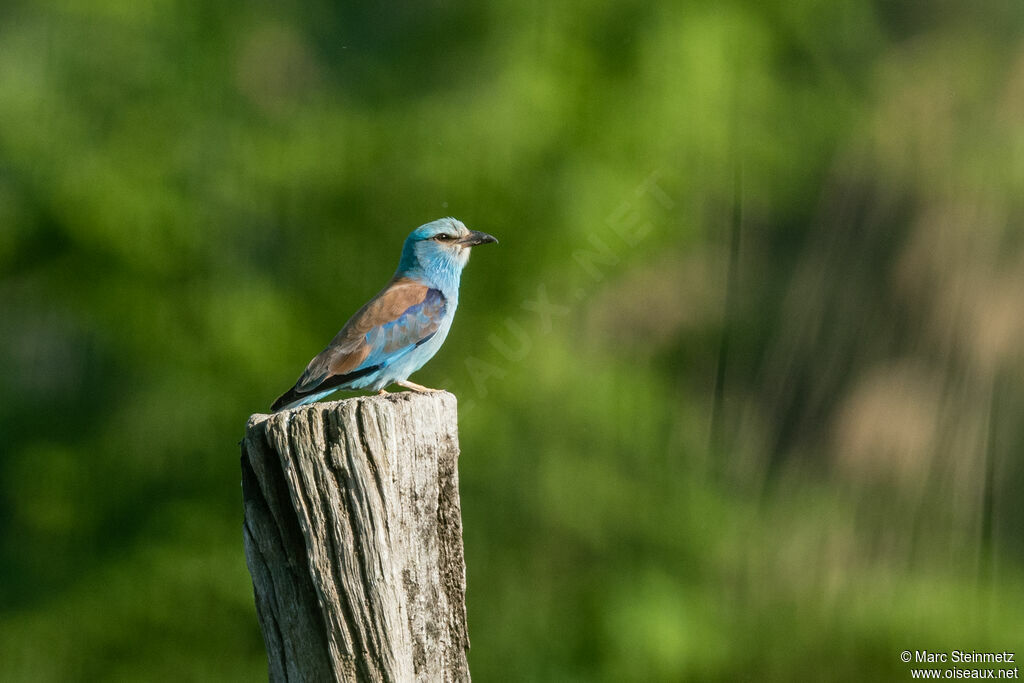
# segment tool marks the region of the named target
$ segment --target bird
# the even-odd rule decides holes
[[[405,240],[396,273],[384,288],[350,318],[325,349],[312,359],[293,387],[275,400],[270,409],[276,412],[315,402],[338,390],[367,390],[387,394],[385,387],[395,384],[417,392],[436,391],[407,380],[409,376],[424,366],[438,351],[448,334],[458,305],[461,274],[474,246],[499,242],[493,235],[469,229],[459,220],[448,216],[425,224],[412,231]]]

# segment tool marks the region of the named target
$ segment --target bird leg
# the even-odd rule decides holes
[[[407,380],[401,380],[394,382],[398,385],[416,392],[423,393],[437,392],[442,390],[428,388]]]

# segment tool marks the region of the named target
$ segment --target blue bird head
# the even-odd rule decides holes
[[[396,275],[425,277],[439,285],[451,284],[457,287],[461,271],[468,261],[473,246],[489,243],[497,243],[497,239],[486,233],[470,230],[459,220],[449,217],[433,221],[417,228],[408,236],[403,247],[402,256]]]

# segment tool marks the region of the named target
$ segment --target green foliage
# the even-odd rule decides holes
[[[1022,461],[1019,298],[1024,272],[1017,218],[1024,214],[1022,16],[1008,3],[971,7],[853,1],[416,5],[371,10],[328,3],[14,2],[0,8],[0,351],[6,361],[0,391],[0,680],[260,680],[265,660],[243,556],[237,443],[249,413],[262,411],[396,266],[401,240],[412,227],[449,213],[500,238],[501,246],[476,255],[464,277],[459,319],[441,354],[414,379],[459,395],[472,672],[480,680],[873,680],[910,675],[897,656],[905,648],[1020,649],[1023,547],[1013,532],[1024,519],[1012,501],[1024,479]],[[725,313],[730,226],[738,204],[743,226],[735,299]],[[728,352],[723,404],[713,400],[722,332]]]

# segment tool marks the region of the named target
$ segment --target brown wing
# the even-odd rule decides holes
[[[353,315],[324,351],[317,355],[309,364],[293,389],[299,393],[306,392],[318,386],[331,376],[345,375],[354,371],[365,361],[374,347],[367,340],[367,334],[396,320],[412,307],[424,302],[430,290],[428,286],[403,277],[395,277],[384,289]],[[439,326],[436,321],[431,330],[429,324],[420,332],[431,334]]]

